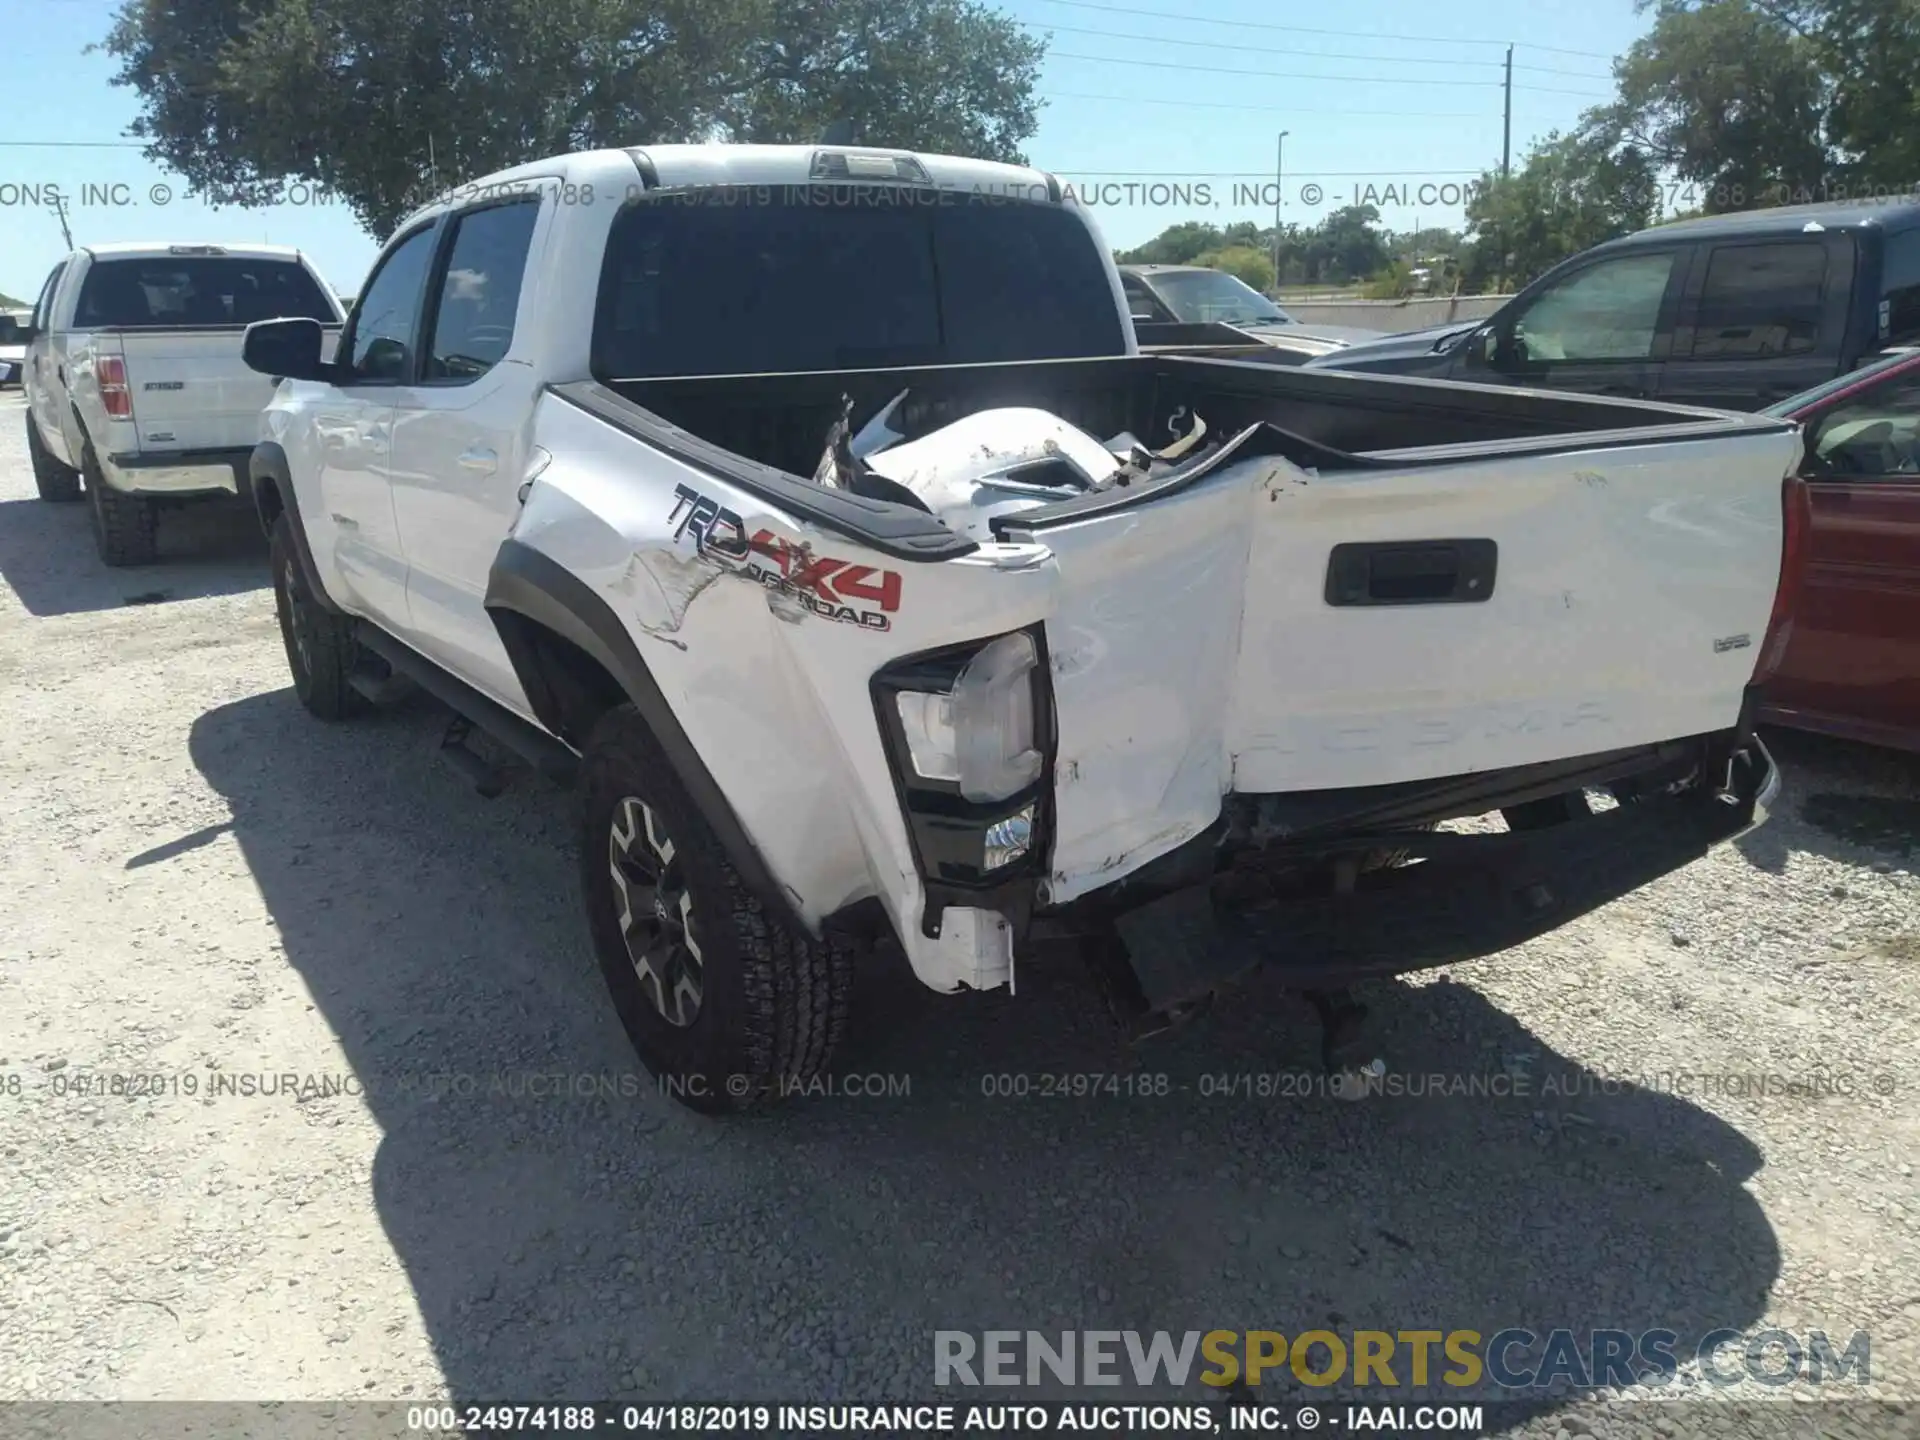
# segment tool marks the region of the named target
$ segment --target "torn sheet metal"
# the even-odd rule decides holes
[[[996,516],[1044,506],[1105,484],[1120,467],[1115,455],[1100,441],[1044,410],[1012,407],[977,412],[918,440],[891,445],[865,461],[872,472],[907,489],[953,530],[976,540],[991,540],[990,521]]]

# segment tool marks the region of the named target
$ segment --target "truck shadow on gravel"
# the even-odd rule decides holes
[[[1735,843],[1749,863],[1771,874],[1783,874],[1793,853],[1810,853],[1856,866],[1884,869],[1894,866],[1910,869],[1920,851],[1920,755],[1803,732],[1769,729],[1764,738],[1783,774],[1782,795],[1768,823]]]
[[[240,501],[199,504],[166,510],[158,521],[159,558],[154,565],[110,569],[98,559],[86,501],[60,505],[30,499],[0,501],[0,576],[31,615],[45,617],[246,592],[267,587],[266,543],[252,509]]]
[[[445,716],[425,700],[344,727],[318,724],[283,690],[206,712],[191,732],[193,761],[231,805],[234,831],[297,970],[349,1059],[366,1097],[315,1102],[314,1123],[365,1104],[382,1129],[371,1190],[456,1399],[930,1399],[935,1329],[1474,1329],[1674,1329],[1686,1348],[1708,1329],[1753,1323],[1781,1264],[1775,1236],[1745,1182],[1761,1165],[1755,1146],[1715,1116],[1670,1095],[1600,1081],[1462,983],[1374,986],[1375,1035],[1402,1092],[1353,1103],[1325,1097],[1313,1077],[1311,1017],[1274,984],[1260,983],[1194,1025],[1128,1052],[1074,969],[1022,971],[1017,994],[938,998],[895,969],[865,975],[836,1088],[865,1093],[797,1098],[771,1114],[721,1123],[688,1115],[658,1095],[639,1070],[606,1002],[577,911],[572,798],[523,775],[502,799],[484,802],[429,759]],[[1336,1398],[1349,1391],[1283,1392],[1265,1384],[1261,1398]],[[945,1399],[1017,1400],[1001,1389]],[[1438,1387],[1399,1400],[1462,1398]]]

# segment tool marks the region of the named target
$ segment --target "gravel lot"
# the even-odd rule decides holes
[[[1306,1069],[1315,1053],[1310,1012],[1274,987],[1136,1050],[1121,1044],[1076,972],[1023,971],[1018,994],[943,1000],[884,968],[864,980],[847,1074],[904,1077],[905,1095],[802,1099],[769,1116],[717,1125],[678,1110],[642,1084],[594,969],[576,909],[569,796],[526,777],[487,802],[431,758],[445,715],[423,698],[349,727],[311,721],[288,688],[258,536],[238,508],[167,517],[159,566],[111,573],[94,559],[84,510],[34,500],[16,391],[0,407],[0,865],[0,1398],[927,1398],[935,1329],[1465,1328],[1870,1331],[1875,1392],[1920,1402],[1920,860],[1920,759],[1783,736],[1784,812],[1755,836],[1549,938],[1489,962],[1369,989],[1379,1050],[1393,1073],[1527,1077],[1518,1096],[1365,1100],[1202,1096],[1202,1076]],[[1696,1433],[1706,1408],[1627,1415],[1569,1394],[1524,1421],[1524,1433]],[[986,1098],[985,1077],[1122,1071],[1171,1077],[1161,1097]],[[1756,1094],[1656,1078],[1730,1073],[1811,1083],[1817,1094]],[[71,1076],[147,1075],[158,1094],[81,1096]],[[637,1094],[553,1095],[550,1079],[584,1074]],[[1764,1433],[1748,1414],[1723,1433]]]

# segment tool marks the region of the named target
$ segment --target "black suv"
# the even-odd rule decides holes
[[[1351,369],[1614,394],[1726,409],[1756,410],[1843,373],[1890,349],[1920,343],[1920,201],[1790,206],[1672,222],[1596,247],[1555,267],[1488,319],[1418,331],[1348,348],[1307,362],[1310,367]]]

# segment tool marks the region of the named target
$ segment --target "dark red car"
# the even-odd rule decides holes
[[[1765,686],[1763,721],[1920,752],[1920,351],[1890,357],[1772,406],[1768,412],[1800,420],[1807,431],[1801,485],[1790,488],[1788,544],[1800,548],[1799,584],[1783,654]]]

